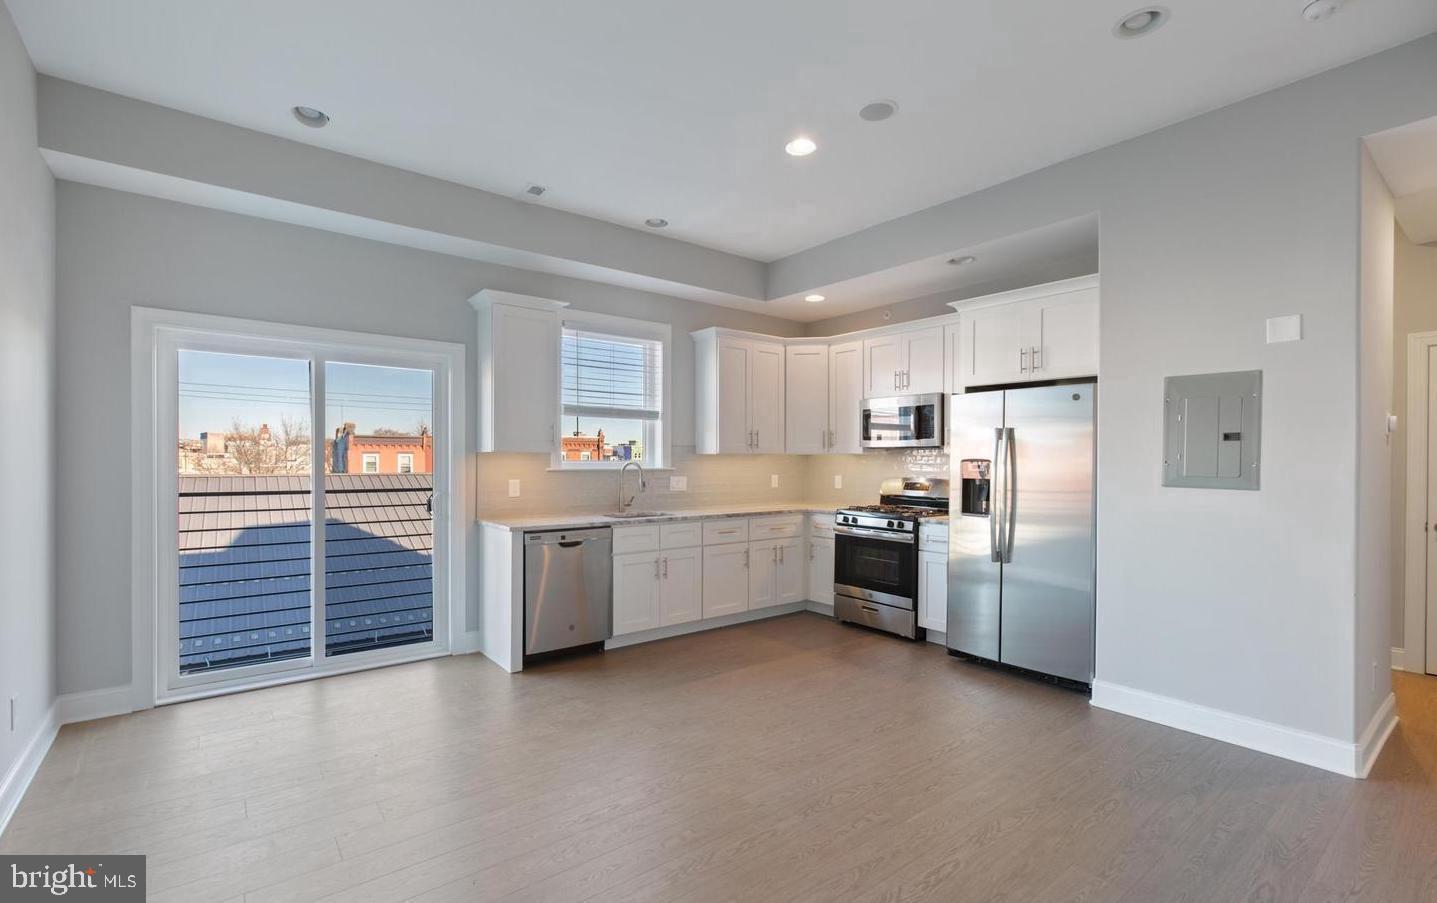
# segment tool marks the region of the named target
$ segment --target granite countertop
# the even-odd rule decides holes
[[[555,529],[572,529],[653,525],[709,518],[794,514],[833,514],[839,505],[791,502],[762,505],[727,506],[657,512],[654,516],[617,518],[604,513],[533,515],[485,518],[480,518],[480,525],[514,531],[533,531]]]

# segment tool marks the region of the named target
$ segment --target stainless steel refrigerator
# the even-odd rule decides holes
[[[1095,584],[1095,382],[954,394],[950,416],[951,483],[948,600],[946,643],[951,652],[1006,664],[1090,686],[1094,667]]]

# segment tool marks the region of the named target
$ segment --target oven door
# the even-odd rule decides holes
[[[940,394],[919,395],[864,399],[861,408],[861,446],[866,448],[939,447],[943,446],[942,415],[944,396]]]
[[[916,611],[918,571],[916,543],[911,535],[880,538],[872,531],[840,527],[835,529],[835,555],[834,590],[836,594]]]

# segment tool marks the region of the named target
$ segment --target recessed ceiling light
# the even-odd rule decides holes
[[[292,114],[301,124],[313,128],[322,128],[329,123],[330,117],[322,111],[314,108],[300,105],[292,107]]]
[[[649,218],[644,221],[644,224],[648,227],[657,229],[666,227],[669,223],[666,219],[654,217],[655,218]]]
[[[793,139],[785,145],[785,150],[789,155],[799,157],[810,155],[816,150],[817,146],[815,142],[809,138],[800,136]]]
[[[950,265],[959,266],[964,266],[976,262],[976,257],[969,255],[961,256],[949,258],[946,262]]]
[[[1113,28],[1113,34],[1120,38],[1134,38],[1149,34],[1166,23],[1171,14],[1165,7],[1153,6],[1137,10],[1120,18]]]
[[[817,303],[825,300],[825,296],[820,294],[810,294],[805,296],[804,301],[811,303]]]
[[[1338,11],[1344,4],[1344,0],[1314,0],[1302,9],[1302,16],[1309,21],[1320,21],[1329,17]]]
[[[860,119],[871,122],[877,122],[885,120],[893,116],[899,110],[896,102],[889,100],[878,100],[863,106],[859,111]]]

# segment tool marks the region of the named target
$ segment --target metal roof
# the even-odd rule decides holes
[[[187,672],[307,655],[310,648],[311,477],[304,475],[178,477],[177,536],[179,555],[181,670]],[[326,476],[325,549],[326,653],[333,654],[427,640],[432,636],[432,476],[427,474],[335,474]]]

